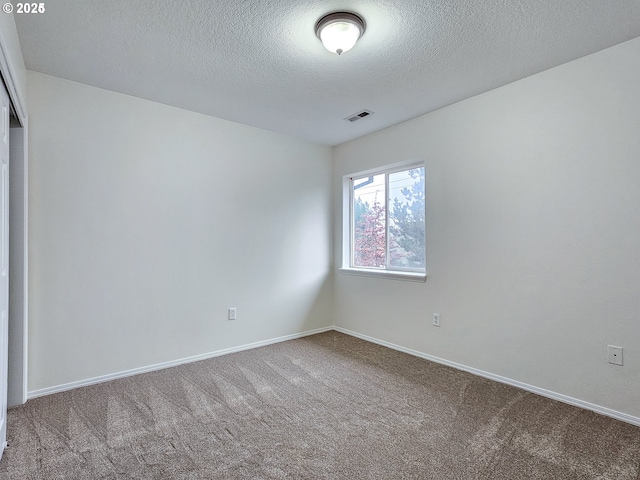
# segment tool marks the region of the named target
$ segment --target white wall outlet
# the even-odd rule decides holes
[[[608,345],[608,363],[623,366],[623,347]]]
[[[236,313],[237,315],[236,308],[234,307],[228,309],[228,320],[235,320],[236,318]]]
[[[440,325],[440,314],[438,313],[434,313],[433,316],[433,325],[437,327],[441,326]]]

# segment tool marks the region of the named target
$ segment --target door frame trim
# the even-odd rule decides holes
[[[11,136],[20,138],[22,147],[10,155],[10,195],[14,201],[9,203],[9,255],[10,281],[9,308],[9,366],[11,371],[20,370],[19,378],[21,382],[11,381],[11,374],[8,379],[8,405],[12,406],[25,403],[27,399],[28,385],[28,120],[26,100],[18,88],[18,77],[16,67],[11,60],[11,44],[6,37],[12,33],[0,30],[0,74],[7,90],[12,108],[20,125],[22,135]],[[11,178],[11,163],[21,163],[20,177]],[[12,284],[11,274],[18,272]],[[9,133],[16,131],[15,126]],[[11,195],[12,189],[17,195]],[[14,289],[13,296],[10,290]]]

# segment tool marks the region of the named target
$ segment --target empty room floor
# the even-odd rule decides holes
[[[8,424],[9,446],[0,465],[0,479],[477,479],[640,479],[640,428],[619,421],[333,331],[35,399],[9,411]]]

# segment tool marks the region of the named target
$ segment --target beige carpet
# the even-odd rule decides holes
[[[392,479],[640,479],[640,428],[334,332],[323,334],[36,399],[8,412],[9,446],[0,465],[0,479]]]

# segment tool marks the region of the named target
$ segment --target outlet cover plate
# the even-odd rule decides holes
[[[618,346],[608,345],[608,363],[623,366],[623,348]]]

